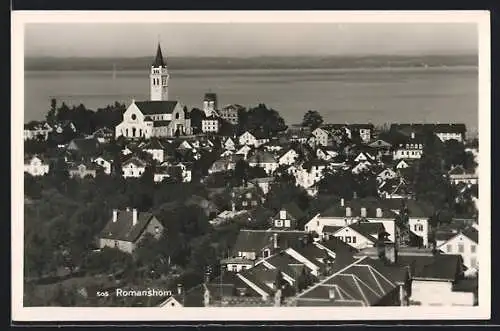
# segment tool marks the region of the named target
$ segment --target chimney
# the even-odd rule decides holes
[[[278,235],[277,233],[273,233],[273,245],[274,249],[277,249],[278,247]]]
[[[361,217],[366,218],[367,216],[367,212],[365,207],[362,207],[361,210]]]
[[[207,285],[210,281],[210,272],[207,271],[204,276],[204,281]]]
[[[415,139],[415,132],[412,131],[411,134],[411,139]]]
[[[329,291],[329,299],[331,300],[335,299],[336,295],[335,293],[335,289],[334,288],[330,288]]]
[[[182,290],[182,284],[177,284],[177,292],[180,296],[182,293],[183,288]]]
[[[231,209],[233,213],[236,211],[236,207],[234,201],[232,201],[231,204]]]
[[[377,218],[381,218],[383,215],[382,210],[381,208],[377,208],[376,211],[376,216]]]
[[[341,197],[340,203],[343,208],[345,203],[344,198],[343,197],[342,199]]]
[[[357,192],[353,192],[353,199],[357,199]]]
[[[349,207],[344,208],[346,209],[346,217],[351,217],[352,215],[351,208]]]
[[[137,223],[137,209],[134,208],[132,211],[132,224],[134,227]]]
[[[113,209],[113,222],[114,224],[117,220],[117,209]]]

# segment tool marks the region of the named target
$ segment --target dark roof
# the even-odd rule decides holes
[[[461,280],[454,283],[452,287],[452,291],[457,292],[474,292],[478,290],[478,279],[476,278],[467,278],[465,279],[461,279]]]
[[[157,120],[159,121],[154,121],[153,124],[154,127],[162,127],[167,126],[172,122],[168,120]]]
[[[158,139],[151,139],[150,141],[142,146],[140,147],[144,150],[162,150],[165,148]]]
[[[382,223],[374,222],[361,222],[361,221],[350,225],[349,227],[367,238],[373,242],[377,241],[378,240],[372,236],[375,235],[382,231],[385,231],[385,227]]]
[[[471,227],[470,227],[466,229],[461,231],[463,235],[464,235],[475,242],[478,243],[478,232],[475,228]]]
[[[282,231],[260,230],[244,230],[246,229],[240,231],[233,247],[233,252],[236,253],[239,251],[244,252],[260,252],[264,248],[273,244],[273,234],[278,233],[278,244],[283,249],[296,242],[305,235],[305,231]]]
[[[217,100],[217,96],[216,93],[205,93],[204,100],[207,101],[215,101]]]
[[[83,154],[94,154],[98,152],[100,145],[99,141],[95,138],[86,139],[84,138],[74,138],[69,144],[67,148],[69,150],[74,150],[79,152]]]
[[[291,202],[282,206],[280,210],[286,210],[287,214],[288,214],[294,218],[292,219],[298,220],[305,216],[304,212],[293,202]],[[279,217],[279,212],[277,216]]]
[[[358,251],[357,249],[336,237],[331,237],[327,240],[325,240],[318,243],[319,244],[325,247],[334,252],[338,255],[347,256],[351,256]]]
[[[330,233],[332,234],[336,232],[340,229],[344,227],[342,226],[335,226],[325,225],[322,230],[323,233]]]
[[[369,129],[373,130],[374,129],[374,125],[369,123],[365,124],[350,124],[349,127],[355,129]]]
[[[414,278],[449,281],[455,281],[462,270],[462,258],[460,255],[444,254],[438,254],[431,256],[398,256],[398,263],[401,265],[406,265],[410,266],[412,278]]]
[[[139,108],[142,113],[146,115],[161,114],[169,114],[173,112],[178,102],[176,101],[135,101],[135,105]]]
[[[345,201],[344,208],[339,204],[333,206],[321,213],[320,217],[346,217],[346,209],[347,207],[351,208],[351,213],[352,217],[361,217],[361,208],[366,208],[366,217],[372,218],[376,218],[376,212],[377,208],[382,208],[382,218],[392,218],[397,216],[387,205],[386,200],[377,199],[371,198],[366,198],[364,199],[357,199],[349,201]]]
[[[158,43],[156,55],[153,63],[152,64],[153,67],[164,67],[166,66],[166,62],[164,60],[161,49],[160,43]]]
[[[114,223],[112,218],[110,219],[105,227],[100,234],[100,238],[126,241],[130,242],[134,242],[138,239],[154,216],[148,212],[141,212],[137,211],[137,222],[135,226],[133,224],[133,211],[117,211],[117,219]]]

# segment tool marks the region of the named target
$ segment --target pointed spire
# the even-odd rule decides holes
[[[162,67],[166,66],[162,53],[160,44],[158,41],[157,51],[155,59],[152,65],[154,67]]]

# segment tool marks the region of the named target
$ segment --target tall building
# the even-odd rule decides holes
[[[167,69],[166,62],[163,57],[160,45],[158,45],[156,56],[151,66],[150,77],[150,100],[146,101],[137,101],[133,100],[123,115],[123,120],[115,129],[115,137],[123,136],[129,138],[143,138],[148,139],[152,137],[170,137],[180,135],[188,135],[192,134],[191,124],[185,107],[180,102],[173,100],[168,100],[168,83],[169,77]]]
[[[206,93],[204,97],[203,104],[203,110],[205,113],[206,117],[217,116],[217,106],[218,108],[217,101],[217,95],[214,93]]]
[[[161,48],[158,42],[157,52],[154,61],[151,66],[150,79],[150,101],[168,101],[168,86],[169,76],[166,62],[162,54]]]

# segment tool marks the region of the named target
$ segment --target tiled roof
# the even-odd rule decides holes
[[[248,230],[242,229],[239,233],[232,251],[236,254],[238,252],[260,252],[264,248],[273,245],[273,234],[278,233],[278,245],[283,249],[296,242],[306,234],[304,231],[281,231],[259,230]]]
[[[357,199],[349,201],[345,201],[345,206],[343,207],[339,204],[329,208],[321,213],[320,217],[346,217],[346,207],[351,208],[351,213],[352,217],[361,217],[361,208],[366,208],[366,217],[372,218],[376,218],[376,212],[377,208],[382,208],[382,218],[394,218],[397,216],[387,205],[386,200],[366,198],[367,199]]]
[[[358,250],[350,245],[341,240],[336,237],[331,237],[327,240],[321,241],[317,244],[319,244],[334,252],[338,255],[352,256],[352,254],[356,253]],[[324,230],[327,226],[326,226],[322,229]]]
[[[178,103],[177,101],[135,101],[135,105],[139,108],[142,113],[146,115],[161,114],[169,114],[173,112],[175,108]],[[162,121],[157,121],[160,122]]]
[[[470,227],[466,229],[461,231],[463,235],[464,235],[476,243],[480,243],[478,241],[478,232],[475,228],[471,227]]]
[[[359,221],[348,226],[349,227],[362,235],[374,243],[378,240],[372,236],[377,234],[382,231],[385,231],[385,227],[382,223],[374,222],[363,222]]]
[[[248,158],[248,163],[258,163],[256,164],[265,163],[275,163],[277,162],[273,154],[269,152],[265,151],[257,151],[255,154]]]
[[[131,242],[135,242],[140,236],[153,217],[153,214],[146,212],[141,212],[137,211],[137,221],[136,225],[133,225],[133,211],[117,211],[117,219],[114,223],[112,218],[110,219],[105,227],[100,234],[100,238],[110,239],[115,240],[119,240]]]

